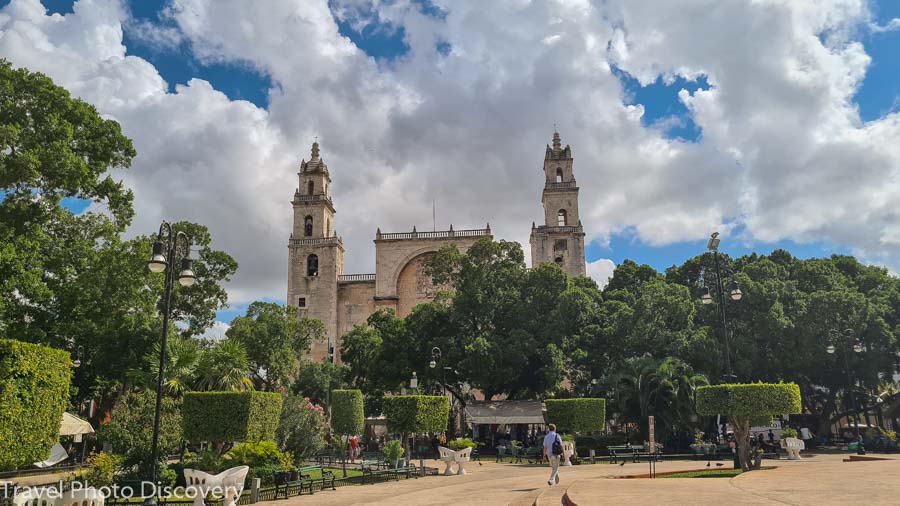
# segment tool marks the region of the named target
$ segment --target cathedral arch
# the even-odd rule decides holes
[[[313,195],[314,193],[315,186],[313,181],[309,181],[308,184],[308,195]]]
[[[307,276],[318,276],[318,257],[314,254],[310,254],[307,258]]]
[[[557,214],[557,225],[561,227],[566,226],[567,226],[567,211],[564,209],[560,209]]]
[[[313,235],[313,219],[311,215],[307,215],[304,219],[304,236],[309,237]]]
[[[558,183],[563,182],[563,171],[561,167],[557,167],[556,172],[556,182]]]

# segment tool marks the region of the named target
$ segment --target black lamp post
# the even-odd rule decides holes
[[[442,357],[442,350],[436,346],[432,348],[431,353],[432,358],[428,366],[432,369],[436,368],[440,362]],[[447,366],[442,366],[442,383],[444,390],[444,396],[447,396],[447,390],[446,371],[451,368]]]
[[[182,231],[174,232],[170,224],[164,221],[160,226],[157,238],[153,245],[152,256],[148,263],[149,270],[154,273],[165,273],[165,280],[162,304],[163,320],[161,333],[159,367],[151,450],[151,480],[155,485],[158,475],[158,448],[159,430],[164,381],[164,372],[166,356],[167,337],[170,313],[171,296],[176,276],[176,265],[181,265],[177,277],[180,285],[186,287],[192,286],[196,280],[190,256],[191,238]],[[156,504],[155,494],[150,497],[146,498],[143,504],[147,506],[152,506]]]
[[[711,236],[708,242],[708,250],[713,252],[716,279],[715,286],[718,298],[718,307],[725,351],[724,355],[725,369],[724,378],[730,382],[736,378],[731,369],[731,364],[729,338],[725,308],[725,298],[718,253],[718,248],[720,241],[718,232],[714,232]],[[734,301],[741,301],[743,294],[736,280],[732,280],[728,287],[730,299]],[[701,296],[701,302],[704,304],[710,304],[714,302],[708,286],[703,286]]]
[[[852,378],[849,365],[848,354],[848,348],[852,349],[854,353],[862,353],[866,349],[859,339],[852,338],[853,329],[846,329],[842,332],[837,330],[831,329],[828,333],[826,352],[833,355],[837,350],[835,343],[840,347],[850,396],[852,408],[854,412],[854,419],[858,442],[857,453],[864,456],[866,453],[863,442],[863,438],[859,426],[859,412],[853,387],[855,383]]]

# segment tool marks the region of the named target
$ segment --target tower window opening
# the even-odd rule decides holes
[[[559,166],[556,171],[556,182],[558,183],[563,182],[563,172],[561,168]]]
[[[557,256],[554,260],[555,263],[561,266],[563,263],[563,257],[561,256]]]
[[[313,181],[309,181],[308,184],[308,195],[313,195],[314,193],[315,186]]]
[[[301,308],[306,308],[306,297],[299,297],[298,300],[298,307]]]
[[[307,259],[307,276],[318,276],[318,257],[314,254],[310,254]]]
[[[330,222],[326,217],[325,224],[325,237],[330,237]]]
[[[312,216],[307,215],[304,220],[304,236],[308,237],[312,236],[313,232],[313,220]]]
[[[565,209],[560,209],[558,212],[557,216],[558,226],[562,227],[563,226],[567,226],[567,213]]]

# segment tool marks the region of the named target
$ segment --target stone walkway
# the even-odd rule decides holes
[[[501,464],[490,462],[474,463],[468,476],[434,477],[364,486],[350,486],[280,501],[262,503],[267,506],[340,505],[479,505],[510,504],[515,506],[560,505],[564,497],[578,506],[600,504],[767,504],[818,505],[857,503],[876,504],[900,504],[900,460],[844,463],[839,455],[821,455],[795,462],[782,460],[775,462],[777,469],[743,474],[733,479],[610,479],[612,477],[647,473],[647,463],[619,465],[599,464],[561,468],[559,485],[550,487],[545,483],[550,471],[546,466]],[[706,469],[704,461],[672,461],[658,464],[657,472]],[[427,465],[438,467],[441,462],[431,461]]]

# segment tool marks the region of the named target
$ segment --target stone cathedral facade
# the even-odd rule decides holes
[[[407,316],[414,306],[432,299],[437,290],[424,270],[430,257],[444,245],[455,244],[463,253],[480,238],[492,238],[490,225],[483,229],[455,230],[420,232],[382,233],[379,227],[375,235],[375,274],[344,274],[343,269],[344,244],[335,231],[335,207],[331,197],[331,178],[327,165],[320,155],[318,143],[313,143],[310,160],[301,162],[298,187],[293,196],[293,226],[288,245],[288,279],[287,302],[297,308],[301,316],[319,319],[326,327],[327,341],[312,344],[311,359],[319,360],[327,356],[329,346],[334,346],[335,360],[339,361],[340,338],[378,309],[391,308],[401,317]],[[542,197],[545,224],[538,226],[533,222],[530,241],[533,266],[545,262],[557,262],[569,275],[585,275],[584,234],[578,212],[578,190],[573,173],[573,160],[570,145],[562,148],[559,134],[554,132],[552,146],[547,145],[543,167],[545,182]]]

